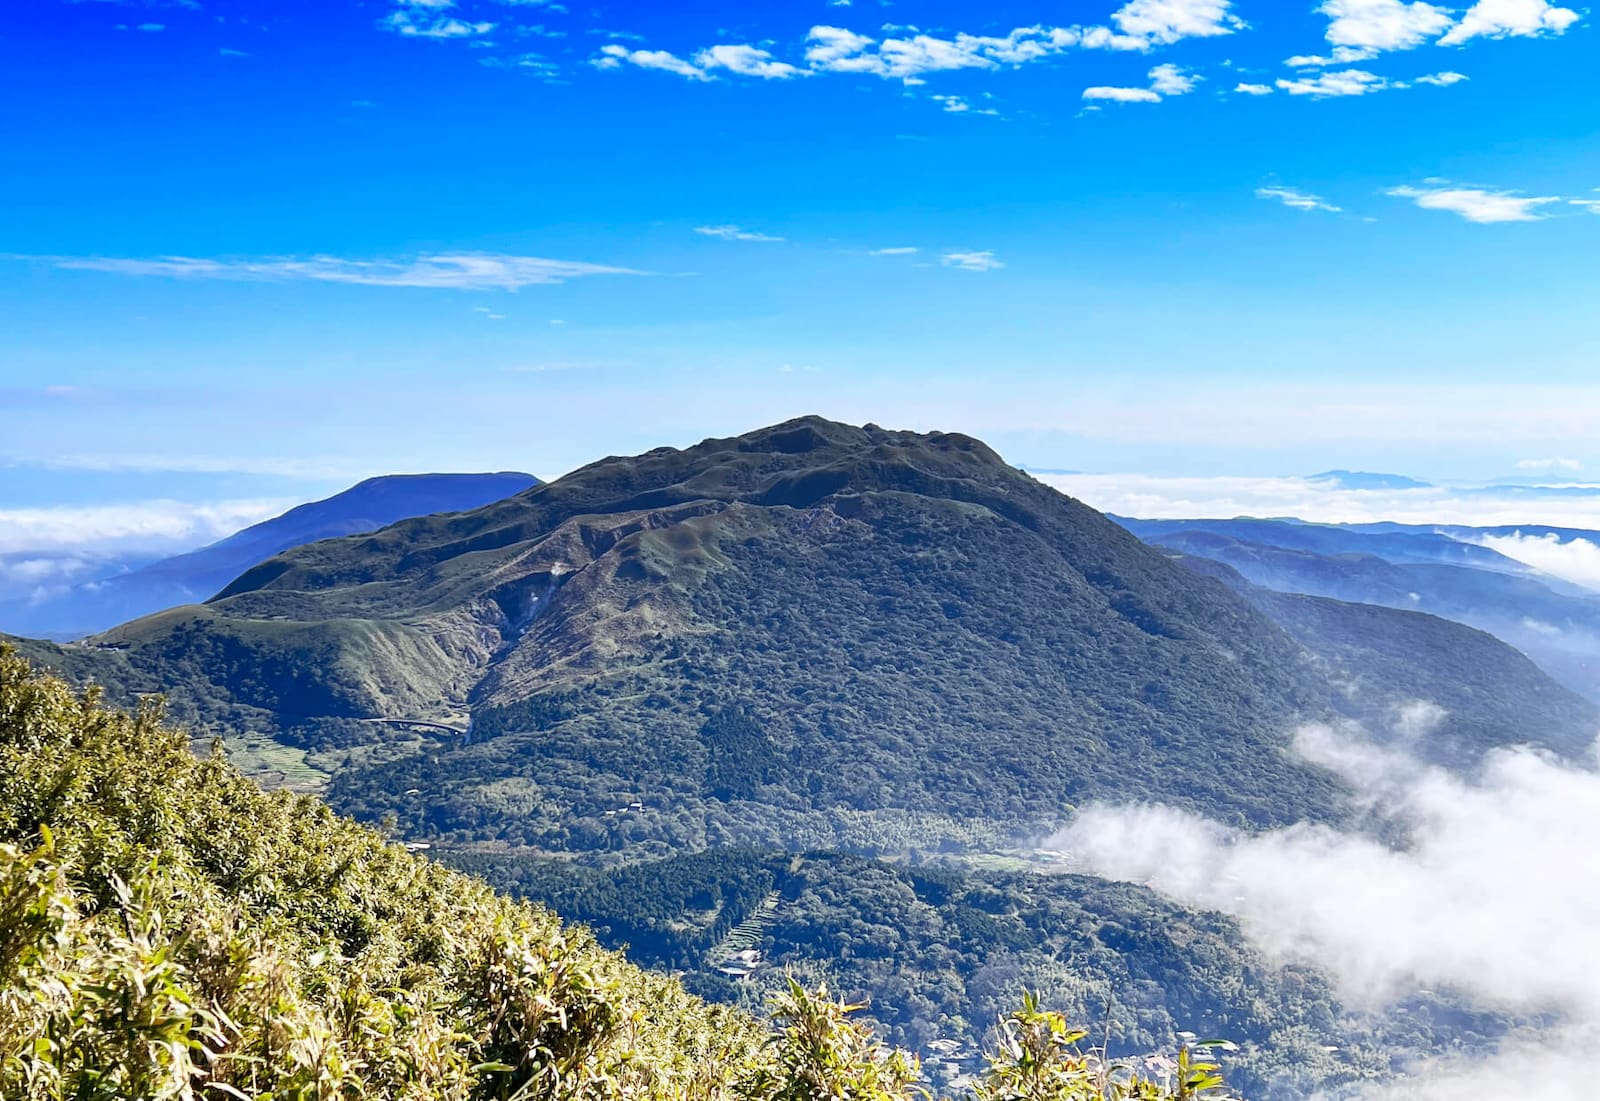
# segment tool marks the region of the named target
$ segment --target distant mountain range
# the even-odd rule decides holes
[[[1381,473],[1357,472],[1342,470],[1333,470],[1310,476],[1307,480],[1346,490],[1377,490],[1422,489],[1432,488],[1430,484],[1404,475]]]
[[[1549,576],[1474,541],[1491,535],[1555,536],[1562,540],[1600,540],[1600,534],[1583,530],[1530,526],[1494,528],[1420,527],[1393,524],[1321,525],[1249,519],[1160,521],[1121,519],[1122,524],[1155,546],[1224,564],[1246,581],[1267,589],[1428,613],[1477,627],[1522,650],[1565,686],[1600,702],[1600,595]]]
[[[402,519],[429,514],[467,510],[504,498],[539,483],[533,476],[519,473],[394,475],[371,478],[326,500],[307,503],[196,551],[159,560],[116,575],[99,578],[44,597],[0,602],[0,628],[15,634],[57,639],[78,638],[154,612],[210,598],[245,570],[281,552],[322,539],[377,530]]]

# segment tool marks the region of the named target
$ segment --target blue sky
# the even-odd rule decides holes
[[[1599,467],[1600,118],[1593,86],[1600,50],[1587,9],[1529,0],[1434,5],[1387,0],[1202,0],[786,3],[286,2],[27,0],[0,16],[0,149],[0,510],[153,498],[213,501],[302,497],[383,470],[520,468],[548,477],[599,456],[737,431],[801,413],[971,431],[1033,467],[1187,475],[1281,475],[1341,466],[1485,480],[1532,461]]]

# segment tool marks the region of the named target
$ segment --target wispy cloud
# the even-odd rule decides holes
[[[899,256],[914,255],[921,251],[915,247],[903,246],[901,247],[892,247],[870,250],[869,255],[874,256]]]
[[[786,240],[782,237],[745,229],[736,225],[726,224],[695,227],[694,233],[724,240],[767,243],[780,243]]]
[[[974,106],[968,98],[963,96],[936,94],[928,97],[938,103],[946,113],[988,116],[997,116],[1001,113],[996,108]]]
[[[632,49],[613,43],[602,47],[599,55],[590,64],[599,69],[616,69],[626,65],[672,73],[692,80],[707,81],[715,79],[715,71],[722,70],[739,75],[767,79],[784,79],[805,75],[805,71],[793,65],[775,59],[769,51],[748,45],[736,44],[717,45],[700,50],[689,60],[662,50]]]
[[[1423,209],[1453,213],[1469,221],[1480,224],[1541,221],[1548,217],[1541,208],[1564,201],[1558,196],[1524,196],[1518,192],[1444,186],[1419,187],[1403,186],[1389,189],[1386,193],[1393,197],[1409,199]]]
[[[689,79],[704,81],[714,79],[708,72],[692,63],[669,52],[660,50],[631,49],[612,42],[602,47],[599,56],[592,60],[591,64],[598,69],[616,69],[626,65],[672,73]]]
[[[992,249],[983,251],[954,251],[943,254],[940,261],[943,266],[974,272],[987,272],[1001,269],[1005,267],[1004,263],[997,259]]]
[[[1327,202],[1319,196],[1288,187],[1273,186],[1258,188],[1256,192],[1257,197],[1277,201],[1290,208],[1307,212],[1316,211],[1335,213],[1342,213],[1342,208]]]
[[[1296,55],[1285,60],[1284,64],[1291,68],[1321,68],[1358,63],[1369,60],[1376,56],[1378,51],[1363,47],[1341,46],[1335,48],[1327,55]]]
[[[1360,68],[1299,75],[1293,78],[1281,78],[1275,82],[1277,87],[1289,94],[1319,98],[1361,96],[1377,92],[1408,89],[1417,84],[1448,86],[1468,80],[1462,73],[1444,72],[1425,75],[1412,81],[1395,80]]]
[[[531,285],[558,284],[574,278],[601,275],[643,275],[648,273],[631,269],[584,262],[490,253],[439,253],[398,260],[357,260],[326,256],[245,259],[172,256],[128,258],[8,255],[0,259],[46,263],[59,269],[93,271],[132,276],[264,282],[308,281],[386,287],[440,288],[468,290],[495,289],[514,290]]]
[[[1145,51],[1186,39],[1227,35],[1247,26],[1232,11],[1232,0],[1132,0],[1112,14],[1108,25],[1070,26],[1028,25],[1000,34],[930,34],[911,28],[886,28],[883,38],[838,26],[818,24],[810,29],[800,50],[800,64],[779,60],[767,49],[746,45],[710,46],[685,57],[662,50],[628,49],[614,43],[603,48],[590,64],[603,69],[618,69],[626,65],[674,73],[692,80],[709,80],[717,69],[747,76],[784,79],[808,73],[865,74],[919,85],[932,73],[1017,67],[1077,50]],[[945,109],[965,113],[945,99]]]
[[[747,45],[734,44],[712,46],[702,50],[696,56],[696,63],[703,69],[723,69],[736,74],[767,79],[786,79],[804,74],[802,70],[793,65],[775,60],[769,51]]]
[[[408,8],[401,8],[390,13],[378,22],[382,28],[405,37],[445,40],[483,36],[493,31],[496,23],[483,21],[469,22],[454,17],[418,15]],[[439,9],[451,5],[427,4],[412,5],[416,7]]]

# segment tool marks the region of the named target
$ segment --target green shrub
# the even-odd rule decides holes
[[[8,1101],[555,1101],[901,1101],[922,1095],[916,1059],[881,1043],[847,1006],[792,982],[772,1005],[772,1028],[735,1009],[706,1006],[669,978],[636,969],[542,909],[501,898],[480,881],[433,864],[303,796],[264,793],[217,756],[200,761],[149,705],[130,715],[106,709],[0,648],[0,1097]],[[1211,1066],[1183,1063],[1171,1089],[1119,1071],[1100,1077],[1100,1093],[1084,1092],[1071,1079],[1084,1058],[1032,1038],[1043,1020],[1051,1037],[1074,1035],[1031,1002],[999,1030],[1001,1041],[979,1096],[988,1101],[1215,1097]]]

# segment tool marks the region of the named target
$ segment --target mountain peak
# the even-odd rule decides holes
[[[1342,470],[1331,470],[1309,476],[1306,480],[1315,483],[1328,485],[1334,488],[1346,490],[1391,490],[1432,488],[1431,484],[1405,475]]]

